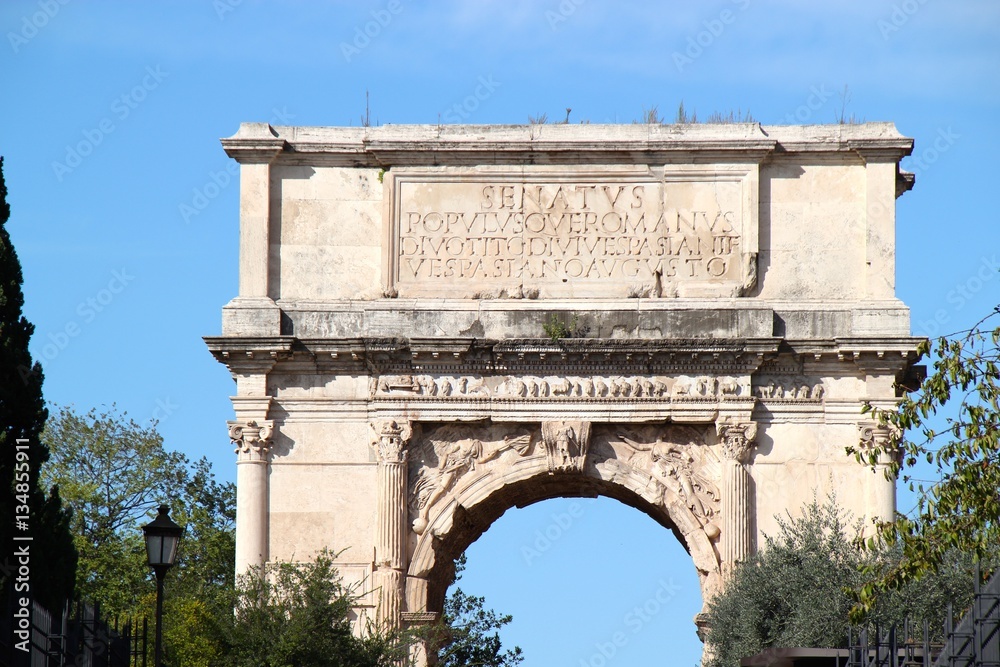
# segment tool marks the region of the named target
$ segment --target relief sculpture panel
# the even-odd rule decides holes
[[[597,473],[601,478],[626,487],[666,514],[682,537],[691,555],[699,575],[703,599],[709,599],[722,588],[720,547],[724,520],[720,485],[722,480],[722,453],[714,433],[704,427],[673,425],[626,426],[609,424],[595,429],[591,460]]]
[[[511,461],[532,454],[540,438],[536,429],[506,425],[477,425],[447,424],[430,429],[418,439],[411,450],[410,463],[410,479],[414,480],[409,501],[413,531],[420,535],[426,530],[431,510],[438,501],[478,476],[488,474],[493,467],[503,467]]]
[[[826,391],[821,380],[797,376],[774,376],[762,375],[754,378],[753,394],[758,398],[773,401],[802,401],[821,402],[825,396]]]
[[[720,535],[719,520],[721,496],[718,485],[721,473],[720,458],[717,447],[707,444],[707,434],[703,428],[682,426],[659,426],[617,427],[607,426],[603,439],[614,452],[612,467],[619,468],[626,466],[645,475],[656,490],[652,496],[654,503],[669,509],[672,503],[679,502],[689,510],[710,539],[716,539]]]

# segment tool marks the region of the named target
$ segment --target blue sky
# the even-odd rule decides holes
[[[24,267],[27,317],[37,325],[31,351],[44,364],[46,400],[83,409],[115,402],[139,422],[157,418],[168,444],[193,456],[207,455],[222,479],[233,479],[235,465],[225,430],[234,383],[207,352],[200,337],[220,333],[220,309],[237,291],[238,191],[218,139],[233,134],[242,120],[304,125],[359,125],[368,90],[372,123],[525,123],[530,115],[570,121],[632,122],[653,106],[671,120],[680,101],[703,118],[714,111],[749,110],[760,123],[827,123],[845,111],[866,120],[892,120],[917,146],[903,166],[917,172],[917,187],[898,202],[897,293],[912,309],[914,334],[956,331],[998,303],[998,232],[993,165],[1000,146],[1000,5],[990,0],[874,0],[833,3],[751,0],[646,3],[582,0],[279,2],[220,0],[126,3],[77,0],[4,1],[0,8],[0,115],[0,142],[12,211],[10,231]],[[690,620],[700,606],[693,566],[676,539],[646,517],[611,500],[563,500],[509,512],[472,548],[463,586],[516,618],[506,637],[526,649],[529,665],[662,664],[694,664],[701,651]],[[546,531],[559,537],[535,558],[525,554]],[[620,629],[629,640],[609,658],[600,653]],[[637,624],[634,609],[650,602],[656,612]]]

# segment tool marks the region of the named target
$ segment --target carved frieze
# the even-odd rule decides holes
[[[750,389],[742,380],[731,376],[609,376],[605,375],[585,376],[561,376],[511,375],[488,378],[460,375],[425,375],[386,375],[372,379],[370,397],[374,399],[404,399],[419,398],[476,400],[493,398],[504,400],[533,399],[613,399],[617,398],[694,400],[745,397],[750,396]]]
[[[702,376],[694,377],[680,376],[673,386],[672,394],[677,397],[692,398],[708,398],[746,396],[749,392],[748,387],[735,378],[726,376],[722,377]]]
[[[481,398],[488,397],[490,393],[482,378],[467,376],[396,375],[395,375],[388,375],[372,379],[371,397],[405,397],[409,396],[432,397],[442,397]]]
[[[591,423],[586,421],[549,421],[542,423],[541,430],[546,449],[548,464],[548,469],[550,473],[560,472],[583,471],[591,438]]]
[[[761,376],[754,379],[753,393],[757,398],[772,401],[806,401],[819,402],[823,400],[826,392],[822,382],[800,376]]]
[[[673,380],[665,377],[618,376],[566,377],[542,377],[530,376],[509,376],[502,378],[494,393],[495,397],[506,399],[529,398],[661,398],[669,395],[669,387]]]

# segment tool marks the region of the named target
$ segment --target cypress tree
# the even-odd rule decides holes
[[[39,471],[50,455],[40,438],[47,416],[42,391],[43,374],[40,364],[32,361],[28,346],[34,327],[23,315],[22,270],[6,226],[11,214],[3,172],[3,158],[0,156],[0,495],[0,566],[0,579],[6,592],[14,585],[17,597],[31,597],[56,614],[73,594],[77,556],[70,527],[70,512],[62,507],[57,488],[46,491],[39,487]],[[25,558],[14,553],[26,547],[28,552],[28,590],[23,590],[24,581],[19,572]],[[14,536],[32,538],[15,541]],[[29,509],[25,518],[24,505]]]

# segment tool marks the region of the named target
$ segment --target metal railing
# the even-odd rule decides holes
[[[977,568],[975,580],[974,597],[972,607],[956,626],[953,617],[953,609],[949,604],[947,627],[951,629],[947,634],[947,640],[933,667],[1000,667],[1000,570],[984,585],[980,585],[981,577]]]
[[[101,618],[99,607],[86,604],[67,605],[59,616],[51,613],[36,602],[32,601],[27,638],[14,634],[20,620],[14,618],[14,596],[12,590],[6,603],[7,610],[0,622],[0,665],[14,667],[147,667],[148,639],[149,631],[146,619]]]
[[[877,627],[871,632],[867,630],[851,631],[849,638],[849,656],[847,667],[1000,667],[1000,570],[984,585],[980,585],[981,577],[978,567],[974,579],[974,596],[972,606],[962,619],[956,623],[951,605],[949,605],[943,644],[935,644],[930,641],[929,628],[925,622],[920,629],[907,622],[900,637],[897,626],[884,631]]]

